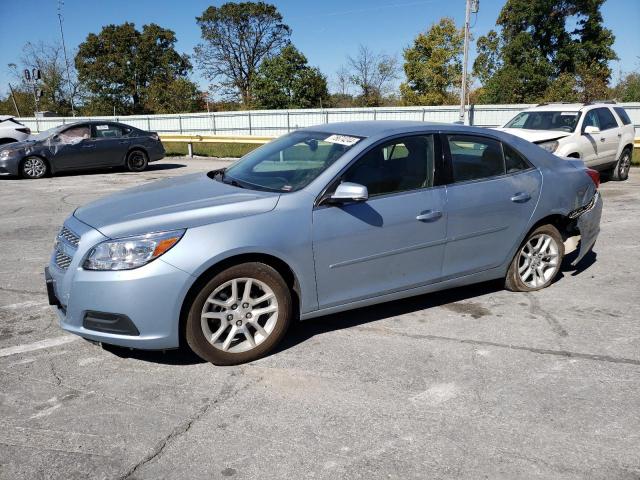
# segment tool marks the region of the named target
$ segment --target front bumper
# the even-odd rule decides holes
[[[12,175],[16,176],[19,175],[19,170],[20,156],[11,156],[11,157],[0,159],[0,175]]]
[[[180,347],[179,320],[182,303],[193,280],[192,276],[158,259],[140,268],[123,271],[89,271],[81,268],[82,260],[95,241],[84,241],[88,237],[95,236],[89,230],[82,237],[70,265],[65,269],[59,267],[53,254],[46,273],[50,303],[55,305],[62,329],[93,341],[139,349],[167,349]],[[123,318],[131,323],[128,327],[129,334],[114,333],[122,324]],[[73,217],[64,224],[78,234],[78,220]]]

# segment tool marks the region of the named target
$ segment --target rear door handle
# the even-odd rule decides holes
[[[85,144],[87,145],[83,145],[82,148],[95,148],[95,144]]]
[[[417,216],[416,215],[416,220],[424,222],[428,222],[435,221],[442,217],[442,212],[440,211],[436,211],[429,210],[422,212]]]
[[[520,192],[515,194],[515,195],[511,197],[511,201],[517,203],[524,203],[530,200],[532,198],[531,197],[528,193],[524,192]]]

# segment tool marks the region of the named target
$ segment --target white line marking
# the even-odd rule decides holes
[[[4,357],[17,354],[58,346],[78,340],[81,337],[67,335],[57,337],[36,342],[28,344],[14,346],[0,349],[0,357]]]

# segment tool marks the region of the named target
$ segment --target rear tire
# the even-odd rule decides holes
[[[616,181],[624,181],[628,179],[631,162],[631,149],[625,148],[622,153],[615,166],[611,171],[610,178]]]
[[[290,290],[280,274],[274,268],[262,263],[253,262],[236,265],[223,271],[207,282],[197,294],[190,307],[186,323],[186,340],[191,349],[200,357],[216,365],[234,365],[252,361],[261,357],[273,349],[283,338],[290,324],[292,315],[292,303]]]
[[[564,243],[558,230],[553,225],[544,225],[537,228],[529,234],[520,247],[512,260],[505,279],[505,288],[510,291],[525,292],[540,290],[550,285],[558,274],[564,255]]]
[[[126,167],[128,171],[135,172],[142,172],[147,168],[148,164],[148,158],[145,152],[138,150],[134,150],[128,153],[126,161]]]
[[[46,161],[40,157],[34,156],[29,156],[24,159],[20,164],[20,174],[23,178],[30,179],[38,179],[44,177],[47,173],[48,169],[48,165]]]

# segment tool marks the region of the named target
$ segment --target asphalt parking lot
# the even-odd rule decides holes
[[[494,283],[458,289],[312,320],[296,326],[276,354],[239,367],[215,367],[186,352],[143,352],[101,347],[63,333],[46,298],[43,271],[61,223],[77,206],[127,187],[169,176],[214,169],[223,162],[207,159],[171,158],[153,165],[146,173],[107,172],[68,175],[34,181],[0,180],[0,478],[237,479],[327,478],[516,479],[640,479],[640,250],[640,170],[633,168],[629,182],[603,184],[604,209],[601,234],[594,253],[574,268],[568,266],[554,286],[533,294],[510,293]]]

